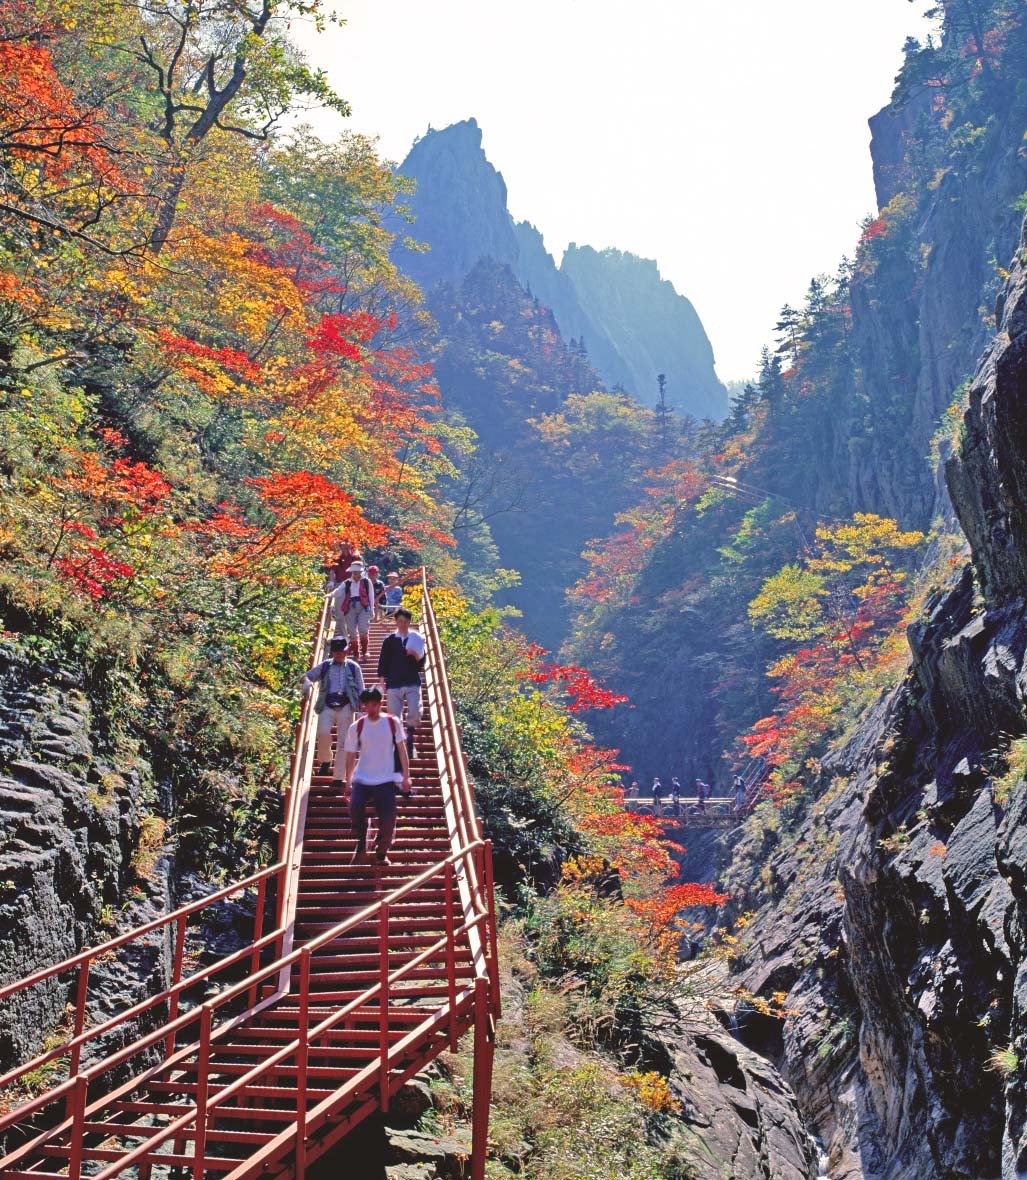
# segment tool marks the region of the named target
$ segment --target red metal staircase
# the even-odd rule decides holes
[[[193,904],[0,990],[0,1017],[14,1020],[33,987],[69,998],[72,1017],[60,1042],[1,1078],[0,1132],[12,1145],[0,1162],[0,1180],[129,1176],[149,1180],[177,1177],[304,1177],[305,1167],[375,1111],[385,1110],[401,1085],[474,1028],[473,1178],[484,1178],[494,1033],[500,1009],[490,848],[480,837],[434,612],[425,582],[422,629],[426,643],[427,726],[412,762],[413,797],[401,801],[390,866],[349,864],[354,845],[345,807],[328,780],[315,777],[312,697],[304,706],[275,865]],[[98,962],[163,946],[171,968],[163,991],[98,1024],[88,1024],[90,975]],[[253,935],[240,949],[213,959],[202,958],[202,927],[213,906],[244,896],[253,899]],[[328,631],[327,605],[319,623],[312,663],[323,657]],[[387,626],[374,624],[368,668],[372,674]],[[273,895],[273,929],[264,927]]]

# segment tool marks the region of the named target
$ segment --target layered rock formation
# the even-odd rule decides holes
[[[126,904],[133,855],[138,844],[142,805],[150,767],[112,744],[102,714],[81,677],[72,670],[35,660],[11,642],[0,646],[0,981],[9,982],[70,956],[94,938],[98,923],[112,926]],[[63,979],[31,989],[16,1000],[0,1022],[0,1068],[36,1049],[40,1036],[62,1020],[71,980]]]
[[[970,542],[973,561],[947,588],[937,590],[922,621],[909,631],[913,659],[904,683],[870,713],[847,746],[824,765],[818,801],[795,838],[768,856],[755,824],[733,867],[761,908],[749,942],[744,980],[754,992],[788,992],[783,1006],[794,1013],[781,1037],[771,1022],[754,1015],[744,1035],[778,1060],[804,1112],[830,1148],[831,1176],[844,1180],[921,1180],[925,1177],[1013,1180],[1027,1172],[1027,962],[1027,782],[1019,781],[1008,795],[994,787],[1010,738],[1027,730],[1027,523],[1023,511],[1027,458],[1027,273],[1022,240],[997,309],[998,334],[974,377],[963,445],[946,472],[953,505]]]

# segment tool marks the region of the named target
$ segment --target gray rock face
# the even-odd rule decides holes
[[[148,767],[116,756],[102,735],[85,687],[73,673],[35,664],[12,643],[0,643],[0,980],[7,983],[72,955],[91,939],[106,906],[111,917],[122,904],[131,858],[138,841],[140,808]],[[0,1069],[26,1056],[48,1031],[63,1021],[71,981],[63,978],[34,987],[8,1003],[0,1014]]]
[[[934,598],[909,635],[913,658],[904,683],[870,712],[846,748],[824,765],[820,796],[793,843],[773,854],[764,869],[764,903],[752,932],[744,983],[753,991],[787,990],[784,1007],[795,1012],[776,1048],[758,1020],[742,1030],[749,1040],[771,1052],[828,1149],[831,1176],[847,1180],[1018,1179],[1027,1171],[1027,1099],[1022,1062],[1027,1058],[1027,836],[1027,784],[1020,782],[1006,802],[994,795],[989,775],[1010,735],[1024,734],[1027,684],[1027,524],[1022,509],[1027,469],[1027,418],[1021,393],[1027,386],[1027,274],[1019,254],[1000,306],[999,334],[976,374],[961,455],[948,465],[953,505],[968,534],[985,601],[976,596],[970,567]],[[742,851],[751,865],[759,849]]]
[[[810,1138],[796,1113],[794,1097],[774,1066],[715,1026],[704,1032],[676,1038],[670,1073],[671,1090],[681,1104],[680,1129],[676,1136],[679,1153],[706,1180],[811,1180],[817,1175],[816,1158]]]
[[[413,146],[399,171],[419,184],[410,204],[417,220],[411,232],[420,241],[430,244],[431,251],[403,256],[402,267],[427,291],[438,282],[459,282],[483,256],[511,265],[518,257],[518,243],[507,207],[507,188],[502,175],[491,165],[481,147],[482,133],[473,117],[440,131],[430,131]]]
[[[508,210],[506,183],[484,154],[481,129],[473,118],[427,134],[416,143],[399,169],[418,184],[410,205],[416,219],[412,236],[430,246],[429,252],[397,255],[397,263],[428,292],[439,282],[459,284],[483,257],[511,267],[519,282],[552,310],[564,339],[584,339],[592,363],[608,385],[620,385],[645,402],[655,401],[657,373],[668,375],[668,399],[679,408],[698,417],[724,418],[728,397],[714,370],[713,352],[702,325],[690,302],[659,276],[655,262],[619,252],[572,247],[559,269],[537,229],[528,222],[515,223]]]

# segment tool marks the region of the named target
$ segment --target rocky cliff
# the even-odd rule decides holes
[[[559,268],[536,228],[528,222],[515,223],[508,210],[506,183],[483,152],[481,131],[473,117],[440,131],[430,131],[415,144],[399,169],[418,184],[410,204],[416,219],[412,234],[431,248],[426,252],[397,254],[397,262],[429,293],[438,283],[459,284],[480,259],[488,258],[511,267],[519,282],[553,312],[564,339],[584,342],[594,366],[609,386],[621,385],[644,402],[654,401],[657,373],[667,374],[671,404],[698,417],[723,418],[728,408],[725,390],[715,374],[712,348],[693,305],[659,276],[655,262],[616,252],[572,248]]]
[[[10,982],[69,956],[113,927],[124,907],[132,904],[129,888],[136,879],[131,862],[138,847],[144,799],[150,780],[150,767],[132,750],[112,739],[96,691],[75,670],[34,658],[10,640],[0,644],[0,981]],[[64,1017],[67,979],[26,991],[0,1019],[0,1067],[22,1058]]]
[[[678,410],[720,421],[728,410],[725,390],[714,375],[714,353],[694,306],[661,276],[656,262],[614,249],[598,250],[572,243],[562,257],[561,273],[569,277],[586,312],[613,337],[630,373],[628,386],[649,402],[655,399],[657,373],[667,375],[667,402]]]
[[[844,1180],[921,1180],[925,1177],[1015,1180],[1027,1171],[1027,785],[1015,738],[1027,730],[1027,523],[1023,511],[1027,458],[1027,270],[1022,239],[996,310],[998,331],[973,380],[962,445],[947,467],[953,506],[970,542],[973,563],[933,594],[921,621],[909,629],[912,662],[903,683],[872,710],[846,745],[823,764],[817,801],[798,830],[782,842],[758,815],[751,821],[730,873],[760,912],[748,933],[744,981],[756,993],[787,992],[784,1031],[754,1012],[744,1036],[777,1059],[805,1114],[830,1149],[830,1175]]]

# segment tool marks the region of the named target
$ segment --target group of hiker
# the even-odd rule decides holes
[[[683,806],[683,793],[679,778],[671,777],[669,788],[664,785],[659,776],[655,776],[651,788],[652,806],[655,814],[662,815],[667,812],[675,816],[681,815]],[[746,811],[748,804],[748,792],[744,777],[736,774],[733,779],[732,788],[733,793],[731,806],[734,816],[740,816]],[[714,791],[713,786],[700,778],[696,778],[694,799],[690,801],[695,812],[705,814]],[[640,792],[639,782],[633,780],[627,792],[629,799],[639,800]]]
[[[327,578],[327,591],[332,600],[332,611],[336,636],[345,636],[349,642],[351,654],[366,660],[370,622],[394,615],[403,604],[403,592],[398,573],[390,572],[382,582],[378,565],[366,565],[358,549],[346,541],[341,547],[338,558],[326,566]]]
[[[411,628],[412,614],[404,605],[398,574],[389,574],[384,584],[378,579],[378,566],[365,565],[357,548],[345,543],[338,559],[326,566],[334,624],[328,659],[310,669],[301,679],[305,695],[317,690],[313,709],[317,717],[315,754],[316,772],[321,778],[331,775],[333,787],[346,795],[356,843],[351,863],[360,864],[367,856],[368,808],[372,803],[377,820],[376,862],[386,867],[396,825],[397,794],[411,794],[410,762],[414,756],[421,715],[421,671],[425,657],[424,637]],[[368,688],[361,663],[367,662],[370,622],[375,619],[393,618],[396,630],[382,642],[376,672],[377,682]],[[332,730],[338,735],[332,755]]]

